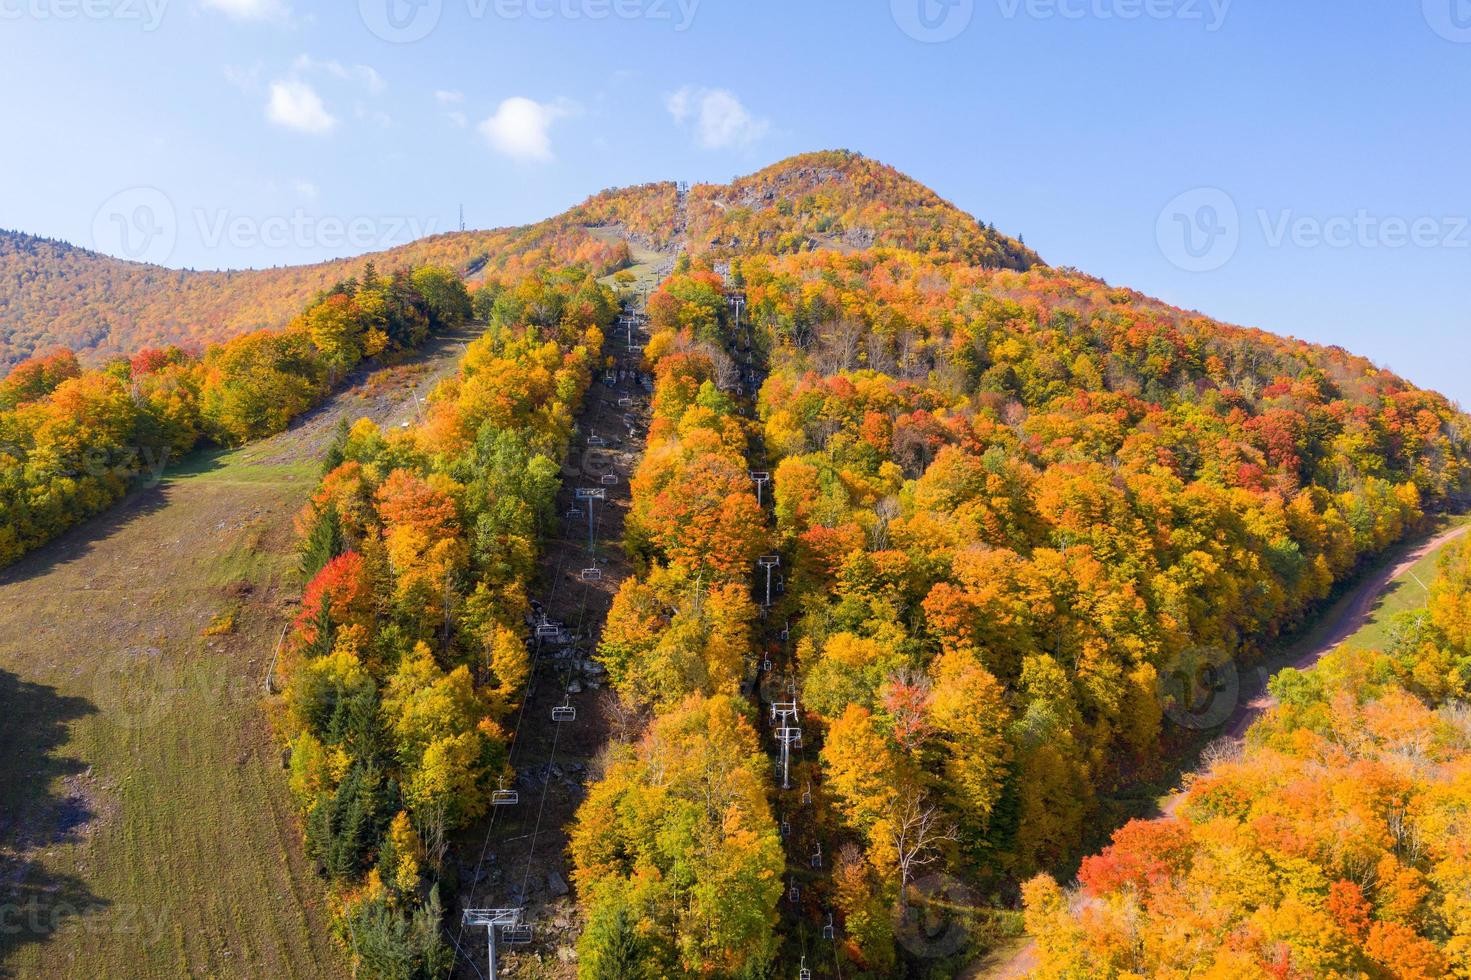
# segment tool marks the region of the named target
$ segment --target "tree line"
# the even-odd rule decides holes
[[[509,784],[508,732],[531,670],[526,621],[542,541],[557,528],[555,501],[576,413],[602,356],[603,336],[619,312],[615,298],[586,267],[559,265],[515,280],[490,279],[470,300],[489,326],[467,349],[457,374],[434,389],[419,425],[386,433],[367,419],[343,425],[324,463],[322,482],[299,516],[303,571],[309,580],[277,668],[282,694],[275,726],[290,755],[290,784],[304,818],[306,851],[329,884],[330,909],[337,934],[365,976],[442,979],[454,961],[442,939],[439,883],[444,876],[448,835],[485,814],[493,788]]]
[[[292,419],[320,402],[364,359],[391,356],[418,348],[433,332],[455,326],[470,314],[469,298],[457,274],[430,265],[381,277],[369,262],[360,274],[322,293],[283,330],[258,330],[194,353],[178,346],[142,349],[130,357],[114,357],[95,369],[83,369],[72,351],[62,350],[17,364],[0,384],[0,565],[8,564],[72,526],[105,510],[143,480],[158,480],[167,464],[203,446],[234,446],[284,430]]]

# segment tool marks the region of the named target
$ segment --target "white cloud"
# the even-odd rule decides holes
[[[501,102],[495,114],[479,124],[479,131],[494,150],[520,162],[549,162],[555,159],[550,140],[550,128],[555,121],[575,113],[576,105],[564,100],[544,104],[525,97],[512,97]]]
[[[245,21],[283,21],[289,19],[290,10],[282,0],[200,0],[204,8],[218,11],[233,19]]]
[[[252,94],[258,91],[260,86],[260,78],[264,67],[262,63],[258,62],[249,67],[226,65],[223,70],[227,82],[244,93]]]
[[[299,197],[307,201],[314,201],[318,199],[319,195],[319,189],[314,183],[308,180],[300,178],[292,179],[292,188]]]
[[[265,113],[269,121],[284,127],[310,133],[325,133],[334,128],[338,122],[327,110],[318,94],[307,83],[293,79],[271,82],[270,96]]]
[[[304,54],[295,59],[294,69],[301,73],[320,71],[342,80],[361,84],[370,94],[379,94],[387,88],[386,83],[380,74],[370,66],[360,64],[347,66],[335,60],[316,60]]]
[[[445,105],[460,104],[464,102],[465,96],[463,92],[456,90],[436,90],[434,94],[436,100],[441,104]]]
[[[380,110],[372,108],[358,101],[354,106],[354,115],[356,119],[367,122],[384,129],[391,128],[393,119],[386,113]]]
[[[769,121],[753,116],[732,92],[722,89],[707,89],[687,86],[666,97],[666,107],[676,122],[681,125],[692,123],[697,143],[704,149],[723,149],[747,146],[761,139],[769,129]]]

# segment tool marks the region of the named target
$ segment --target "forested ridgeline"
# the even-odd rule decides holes
[[[1126,824],[1102,853],[1084,860],[1076,890],[1065,891],[1044,875],[1026,886],[1028,930],[1039,943],[1039,977],[1438,977],[1471,975],[1471,710],[1471,544],[1463,541],[1445,551],[1425,609],[1399,614],[1383,651],[1342,647],[1308,671],[1285,670],[1270,685],[1279,705],[1250,729],[1245,745],[1229,751],[1191,785],[1172,817]]]
[[[196,271],[125,261],[60,242],[0,230],[0,369],[57,346],[74,350],[87,362],[152,347],[214,344],[257,329],[285,327],[316,295],[357,274],[364,261],[374,261],[382,270],[439,266],[469,277],[486,274],[517,276],[553,260],[615,266],[628,256],[623,243],[598,243],[562,217],[523,227],[432,235],[406,245],[361,257],[302,266],[226,271]]]
[[[62,350],[17,364],[0,385],[0,565],[8,564],[72,526],[107,509],[142,480],[158,480],[168,464],[205,445],[234,446],[284,430],[294,417],[319,403],[363,361],[412,351],[436,332],[462,323],[472,312],[461,278],[446,269],[429,266],[381,277],[369,262],[359,277],[342,281],[320,295],[284,329],[255,331],[195,353],[179,346],[148,348],[85,370],[72,351]]]
[[[486,813],[494,787],[508,784],[508,717],[519,708],[530,669],[526,619],[541,543],[557,526],[556,496],[577,410],[602,359],[604,333],[619,313],[616,299],[592,277],[606,270],[560,265],[517,277],[492,279],[472,297],[490,326],[467,350],[458,375],[434,390],[421,425],[385,434],[366,419],[343,429],[329,454],[322,483],[300,516],[304,571],[311,578],[279,664],[278,734],[290,749],[290,783],[304,816],[307,853],[327,880],[338,935],[366,976],[443,978],[453,964],[453,951],[443,942],[439,888],[449,834]]]

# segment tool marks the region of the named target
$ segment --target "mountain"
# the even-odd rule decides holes
[[[257,328],[282,326],[317,292],[357,272],[368,259],[384,270],[434,263],[477,274],[489,255],[524,255],[541,243],[581,233],[578,226],[618,227],[634,240],[662,250],[682,241],[691,253],[719,258],[744,253],[788,253],[821,248],[844,250],[881,246],[946,253],[981,266],[1026,269],[1041,262],[1027,247],[996,232],[897,170],[849,151],[830,151],[796,156],[727,185],[699,184],[683,196],[673,182],[606,191],[561,216],[526,227],[440,234],[383,252],[303,266],[241,271],[178,270],[121,260],[58,241],[0,229],[0,369],[58,345],[85,356],[122,353],[168,343],[210,343]]]
[[[939,197],[934,191],[889,166],[846,149],[797,155],[726,185],[697,183],[682,199],[674,182],[605,191],[572,211],[568,217],[588,225],[615,225],[653,247],[668,248],[681,241],[692,255],[719,259],[741,254],[785,254],[827,248],[845,251],[876,247],[902,248],[922,253],[939,253],[985,267],[1023,270],[1043,263],[1035,253]]]

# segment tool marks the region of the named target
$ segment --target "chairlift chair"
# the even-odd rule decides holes
[[[533,934],[533,928],[529,923],[510,926],[502,926],[501,941],[509,946],[521,946],[528,945],[532,942]]]
[[[598,568],[588,568],[582,570],[581,575],[582,581],[587,582],[600,581],[602,577],[602,570]]]
[[[519,804],[519,791],[501,788],[492,792],[491,801],[491,806],[510,806]]]
[[[576,708],[568,704],[560,706],[555,706],[552,710],[552,719],[554,723],[571,722],[576,720]]]

